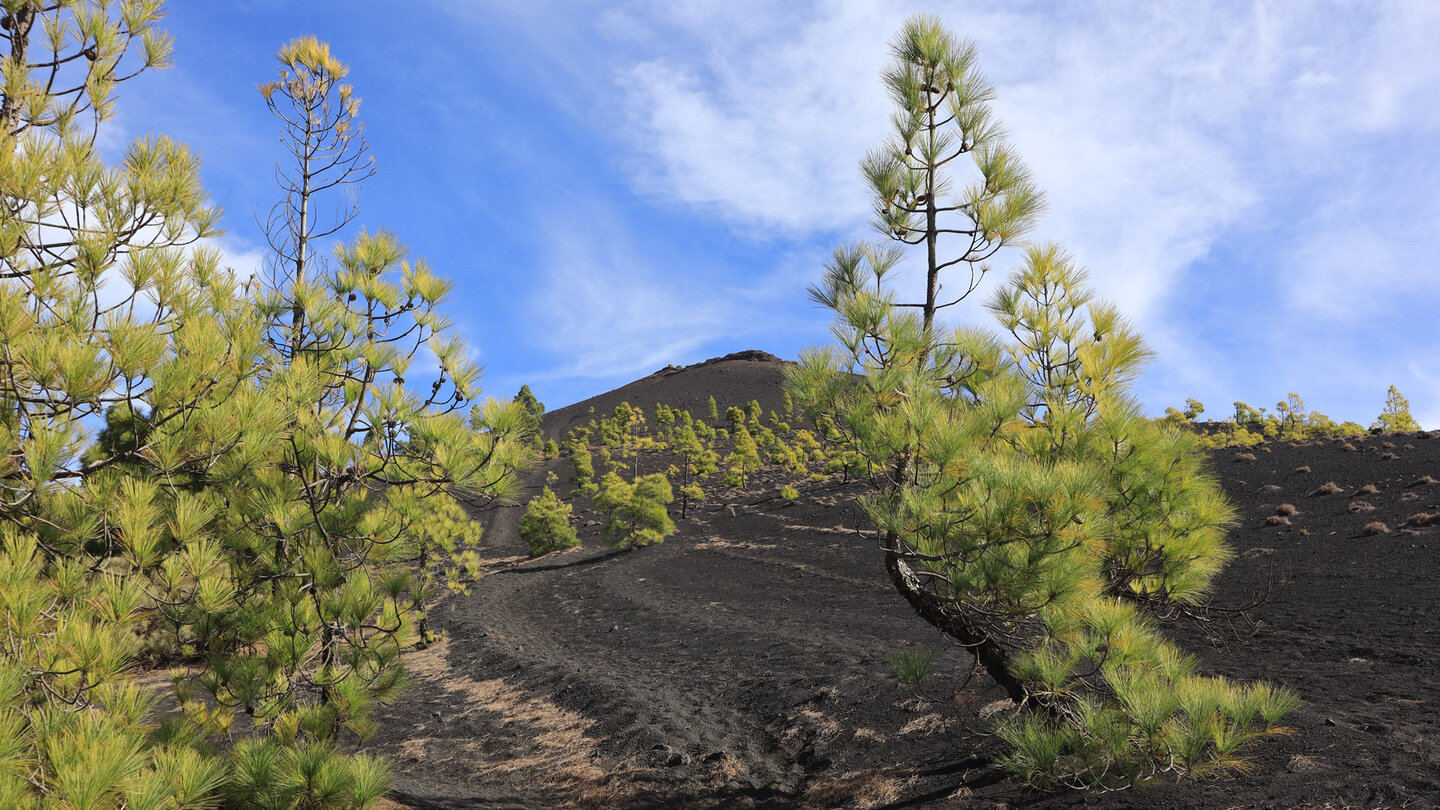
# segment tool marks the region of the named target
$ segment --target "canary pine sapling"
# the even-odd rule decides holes
[[[1004,144],[987,105],[992,93],[974,66],[974,47],[956,40],[935,19],[917,15],[898,34],[885,80],[897,105],[895,137],[863,165],[876,199],[877,224],[886,237],[927,249],[924,300],[902,301],[889,283],[902,251],[868,245],[838,249],[811,298],[834,310],[838,347],[808,351],[787,378],[794,397],[832,425],[878,475],[878,489],[861,502],[880,539],[892,583],[917,613],[966,647],[1020,709],[997,729],[1012,748],[1003,765],[1033,784],[1115,785],[1132,783],[1164,769],[1192,773],[1243,767],[1238,750],[1261,734],[1279,732],[1278,719],[1296,703],[1289,691],[1201,676],[1194,660],[1163,639],[1149,616],[1182,614],[1202,603],[1230,552],[1223,539],[1232,513],[1189,436],[1145,420],[1127,389],[1150,351],[1114,307],[1094,298],[1074,261],[1055,245],[1029,246],[1011,279],[997,290],[987,307],[1001,325],[1001,337],[973,326],[941,330],[936,314],[974,291],[994,252],[1021,239],[1038,211],[1039,198],[1018,160]],[[942,177],[970,154],[973,181],[959,190]],[[967,271],[959,292],[940,297],[942,273],[957,266]],[[944,237],[958,248],[949,258],[938,254]]]

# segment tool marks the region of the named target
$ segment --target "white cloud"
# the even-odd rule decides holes
[[[534,331],[525,337],[547,348],[558,360],[539,379],[572,377],[608,380],[656,370],[719,336],[734,333],[737,320],[733,300],[715,296],[695,273],[659,267],[631,238],[627,223],[593,209],[559,216],[544,241],[547,246],[527,308],[526,322]]]
[[[856,225],[868,210],[856,167],[861,155],[884,139],[886,110],[878,77],[891,15],[862,3],[837,7],[833,17],[804,20],[770,20],[768,25],[755,25],[766,15],[751,8],[711,6],[705,14],[688,4],[645,5],[644,16],[670,14],[670,33],[695,46],[693,51],[649,58],[617,71],[633,140],[638,181],[643,190],[719,213],[746,226],[804,232]]]
[[[868,201],[855,166],[886,134],[888,106],[877,77],[889,38],[911,9],[934,12],[981,47],[981,64],[999,89],[998,111],[1051,203],[1038,236],[1060,240],[1093,272],[1096,289],[1130,313],[1160,352],[1147,393],[1182,394],[1185,386],[1216,392],[1217,398],[1271,402],[1289,390],[1333,394],[1344,408],[1369,410],[1367,394],[1350,390],[1387,376],[1417,386],[1416,408],[1440,408],[1403,356],[1376,356],[1349,343],[1392,344],[1376,336],[1375,316],[1404,307],[1440,282],[1433,227],[1440,170],[1429,149],[1440,117],[1440,4],[1323,2],[1026,4],[927,2],[900,8],[880,0],[840,3],[673,3],[632,0],[587,15],[539,1],[508,22],[550,49],[564,72],[590,100],[590,118],[620,129],[634,188],[658,202],[733,222],[737,234],[812,244],[836,238],[867,238]],[[619,368],[630,354],[676,343],[683,329],[663,321],[629,328],[636,310],[707,295],[664,274],[631,267],[624,298],[605,298],[610,282],[591,282],[634,259],[588,257],[548,282],[557,293],[567,282],[592,291],[599,301],[595,323],[627,341],[611,353],[582,349],[598,367]],[[1233,312],[1205,312],[1220,299],[1196,297],[1219,286]],[[1308,347],[1323,347],[1328,362],[1296,363]],[[578,325],[554,339],[585,341],[593,333]],[[1247,340],[1237,339],[1223,326],[1242,323]],[[1392,345],[1428,346],[1403,333]]]

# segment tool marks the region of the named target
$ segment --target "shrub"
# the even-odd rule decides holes
[[[611,517],[604,529],[604,538],[611,544],[620,549],[633,549],[661,542],[677,530],[665,507],[674,500],[670,483],[664,474],[656,473],[640,477],[632,484],[612,472],[604,476],[599,494],[595,498],[596,508]]]
[[[787,484],[782,487],[780,491],[780,498],[786,501],[793,503],[798,499],[799,495],[798,490],[792,485]]]
[[[531,556],[538,556],[557,550],[581,545],[572,518],[572,506],[560,500],[550,487],[546,486],[540,495],[532,499],[520,521],[519,530],[520,537],[527,545]]]

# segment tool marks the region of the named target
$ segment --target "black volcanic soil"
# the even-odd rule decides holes
[[[1019,789],[988,765],[997,748],[977,712],[1003,695],[983,677],[970,678],[971,659],[911,614],[886,581],[874,540],[858,535],[853,485],[805,482],[794,505],[775,498],[780,479],[762,479],[702,507],[664,544],[618,555],[602,543],[594,514],[579,513],[584,547],[528,561],[514,529],[519,509],[495,512],[483,543],[491,572],[466,596],[448,597],[430,613],[448,638],[409,656],[414,686],[384,714],[382,731],[365,746],[395,759],[395,802],[416,809],[585,807],[670,808],[1342,808],[1433,808],[1440,799],[1440,643],[1435,626],[1440,576],[1440,526],[1405,529],[1409,515],[1440,511],[1440,484],[1417,483],[1429,474],[1440,480],[1440,439],[1418,434],[1330,441],[1213,452],[1214,466],[1242,519],[1231,540],[1239,556],[1220,579],[1218,602],[1240,605],[1270,587],[1270,599],[1250,612],[1255,632],[1217,645],[1191,625],[1173,625],[1174,635],[1214,673],[1291,684],[1306,701],[1288,720],[1296,733],[1259,743],[1251,775],[1180,783],[1163,781],[1120,792],[1039,794]],[[673,402],[700,414],[712,392],[723,407],[757,398],[768,410],[779,397],[780,364],[771,358],[734,359],[664,373],[546,416],[551,435],[622,400]],[[940,662],[922,694],[900,686],[886,659],[898,649],[934,649]],[[1288,527],[1265,524],[1282,502],[1298,508]],[[1388,523],[1391,533],[1366,537],[1363,527],[1374,520]],[[1329,481],[1342,488],[1339,494],[1311,494]],[[1374,511],[1349,512],[1356,500]],[[1367,483],[1379,492],[1354,496]]]

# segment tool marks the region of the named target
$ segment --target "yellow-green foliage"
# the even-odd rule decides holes
[[[304,238],[286,243],[272,286],[241,290],[213,252],[192,245],[216,233],[219,211],[206,205],[195,156],[166,137],[147,137],[128,146],[119,165],[105,166],[92,142],[95,114],[110,114],[115,77],[167,61],[168,41],[155,27],[161,4],[40,4],[10,3],[4,113],[0,120],[0,338],[7,351],[0,385],[0,616],[13,642],[0,647],[0,807],[197,807],[314,807],[355,808],[371,806],[386,786],[383,761],[336,752],[336,737],[371,733],[378,705],[393,698],[403,679],[398,652],[423,634],[423,604],[441,571],[475,573],[462,545],[476,534],[456,500],[494,499],[514,492],[516,467],[527,462],[517,409],[486,405],[474,430],[460,414],[477,395],[477,370],[436,312],[449,285],[387,233],[359,234],[321,268]],[[343,66],[313,37],[282,48],[282,77],[263,91],[272,105],[329,106],[331,131],[360,132]],[[173,683],[180,711],[153,734],[155,695],[132,680],[133,658],[142,642],[191,661]],[[417,343],[429,343],[444,370],[423,398],[402,383]],[[50,34],[73,66],[83,93],[47,84]],[[104,415],[107,427],[93,443],[87,425]],[[38,227],[34,211],[65,212]]]
[[[573,524],[571,505],[561,501],[547,485],[540,495],[531,500],[520,522],[519,531],[521,538],[527,545],[532,556],[539,556],[559,549],[577,546],[580,542]]]
[[[1263,408],[1257,409],[1239,401],[1234,402],[1234,415],[1229,421],[1213,424],[1203,431],[1197,431],[1198,443],[1204,447],[1237,447],[1252,446],[1270,439],[1297,441],[1324,437],[1361,435],[1365,431],[1359,424],[1349,421],[1337,423],[1323,413],[1308,410],[1298,394],[1290,393],[1285,400],[1278,403],[1273,414]],[[1203,411],[1203,406],[1191,398],[1184,413],[1173,408],[1166,408],[1166,416],[1157,421],[1178,428],[1189,428],[1194,416]]]
[[[642,476],[631,484],[612,472],[602,478],[600,491],[595,500],[596,508],[610,517],[603,531],[607,542],[621,549],[632,549],[661,542],[677,530],[665,507],[674,500],[670,483],[664,475],[658,473]]]
[[[944,584],[943,598],[982,618],[985,636],[1013,639],[1012,672],[1036,703],[1055,706],[1066,723],[1027,714],[1000,729],[1013,749],[1006,766],[1030,781],[1120,782],[1174,764],[1170,739],[1189,727],[1182,699],[1190,688],[1181,655],[1143,618],[1142,606],[1200,603],[1231,553],[1223,541],[1231,510],[1197,454],[1193,437],[1143,418],[1125,389],[1149,350],[1113,307],[1090,297],[1081,269],[1053,245],[1029,249],[1023,264],[989,304],[1011,342],[966,327],[936,338],[926,365],[886,364],[829,350],[810,351],[789,378],[798,399],[825,402],[842,416],[857,452],[889,470],[905,458],[905,484],[862,501],[870,520],[896,542],[900,553]],[[836,330],[853,329],[853,346],[873,341],[895,357],[921,357],[928,340],[911,316],[889,310],[880,293],[850,280],[876,277],[864,266],[867,252],[841,250],[827,276],[841,316]],[[1177,770],[1201,771],[1238,762],[1213,738]],[[1269,729],[1245,714],[1222,715],[1227,729],[1243,727],[1246,741]],[[1216,681],[1215,694],[1247,694],[1251,688]],[[1101,689],[1083,677],[1089,662],[1100,662]],[[864,372],[869,382],[859,387],[847,382],[849,371]],[[952,395],[948,380],[964,378],[962,390]],[[1160,673],[1136,681],[1135,672]]]
[[[1189,434],[1145,419],[1128,389],[1150,351],[1114,306],[1093,297],[1076,262],[1054,245],[1028,246],[1017,270],[989,301],[1001,335],[974,327],[942,329],[935,316],[954,294],[939,298],[942,272],[958,265],[962,299],[1001,244],[1020,239],[1034,221],[1041,201],[1017,156],[1005,145],[987,103],[992,92],[976,68],[974,47],[956,39],[933,18],[916,15],[894,40],[892,65],[882,74],[896,107],[894,136],[861,164],[873,194],[878,229],[893,244],[838,247],[810,297],[835,311],[836,346],[807,351],[787,375],[788,390],[812,413],[831,416],[828,426],[879,477],[879,490],[861,503],[881,537],[891,580],[920,614],[965,644],[1018,704],[1021,714],[998,729],[1012,748],[1005,767],[1034,783],[1124,785],[1165,768],[1194,773],[1236,766],[1238,752],[1294,705],[1291,694],[1215,680],[1198,686],[1188,660],[1145,619],[1147,608],[1176,609],[1201,604],[1231,553],[1223,539],[1233,514]],[[926,254],[924,294],[903,300],[889,282],[909,246],[957,232],[976,235],[959,241],[959,255]],[[980,179],[965,188],[945,176],[967,152]]]
[[[1393,385],[1388,388],[1385,408],[1371,428],[1378,428],[1387,433],[1404,433],[1421,431],[1421,427],[1413,417],[1410,412],[1408,400]]]
[[[761,466],[761,461],[758,446],[744,423],[738,423],[733,432],[733,448],[726,460],[727,478],[734,485],[743,487],[747,483],[749,475]]]

